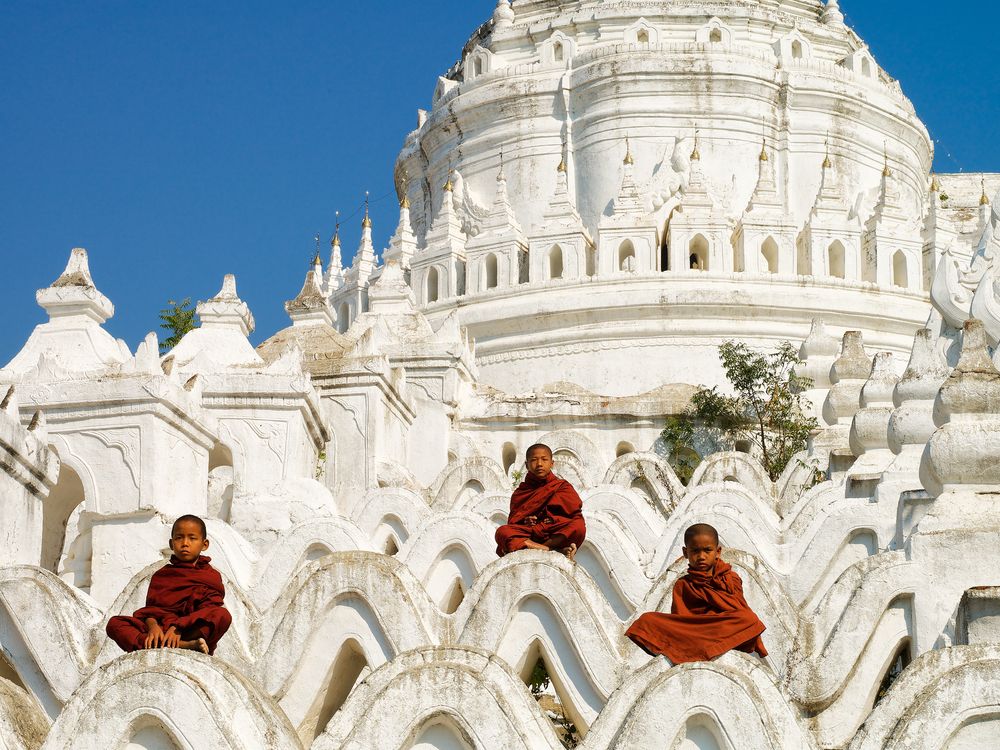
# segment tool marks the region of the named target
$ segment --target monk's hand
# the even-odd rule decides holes
[[[163,638],[163,646],[167,648],[179,648],[181,639],[180,635],[172,625],[166,631]]]
[[[158,622],[151,619],[147,621],[147,635],[144,644],[144,648],[158,648],[162,645],[165,635]]]

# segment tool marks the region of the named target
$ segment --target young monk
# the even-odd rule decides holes
[[[534,444],[526,452],[526,478],[512,494],[508,523],[498,529],[495,536],[498,557],[523,549],[555,550],[573,560],[586,535],[586,527],[582,512],[582,501],[571,484],[552,473],[553,457],[551,449],[543,444]]]
[[[712,659],[734,649],[767,657],[767,652],[760,637],[766,628],[745,601],[740,576],[719,557],[722,550],[716,529],[707,524],[696,524],[685,530],[683,554],[688,561],[688,573],[674,584],[671,614],[652,612],[642,614],[625,632],[628,637],[651,655],[665,655],[674,664]]]
[[[172,554],[169,563],[154,573],[149,584],[145,606],[130,616],[117,616],[110,619],[106,629],[107,634],[126,652],[147,648],[178,648],[196,650],[212,655],[219,641],[231,625],[231,615],[223,605],[225,590],[220,574],[210,564],[210,558],[200,554],[209,548],[206,525],[202,519],[194,515],[183,515],[174,522],[169,543]]]

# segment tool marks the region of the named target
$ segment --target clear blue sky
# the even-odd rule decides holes
[[[168,298],[207,299],[218,290],[224,272],[237,273],[240,293],[257,317],[255,343],[288,324],[282,304],[298,291],[317,231],[324,237],[324,259],[336,207],[346,216],[359,209],[366,189],[371,191],[376,247],[385,246],[398,214],[392,191],[392,165],[405,134],[415,126],[417,107],[428,107],[437,76],[455,61],[470,33],[491,14],[495,0],[381,1],[147,0],[0,0],[0,316],[0,367],[10,359],[45,313],[34,303],[34,292],[57,277],[74,245],[88,248],[96,284],[117,306],[107,328],[134,348],[147,331],[158,329],[157,313]],[[879,62],[901,82],[938,144],[938,171],[1000,171],[1000,68],[993,57],[995,5],[984,0],[947,4],[922,0],[841,0],[850,23],[870,45]],[[345,223],[344,249],[352,254],[360,232],[358,216]]]

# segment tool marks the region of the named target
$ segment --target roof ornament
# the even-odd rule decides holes
[[[830,145],[829,130],[827,136],[825,143],[825,157],[822,166],[824,170],[832,168],[832,162],[830,152]]]
[[[340,213],[338,209],[335,213],[335,232],[331,240],[331,248],[339,248],[341,245],[339,234],[340,223],[339,218]]]
[[[408,174],[404,168],[402,172],[400,189],[402,196],[399,202],[400,209],[410,209],[410,201],[408,195]]]
[[[315,245],[315,253],[312,262],[312,266],[322,267],[322,261],[320,253],[320,236],[317,232],[314,237]]]
[[[829,25],[843,25],[845,17],[840,8],[838,0],[827,0],[826,6],[821,16],[822,23]]]
[[[931,179],[930,190],[932,193],[936,193],[940,192],[940,184],[936,174],[932,172]]]
[[[634,165],[634,158],[631,151],[630,146],[630,139],[627,133],[625,137],[626,153],[623,162],[625,165],[630,166]]]
[[[981,175],[981,182],[982,190],[980,200],[980,206],[990,206],[990,201],[987,195],[985,184],[985,175]]]
[[[567,169],[566,158],[567,144],[564,138],[561,144],[561,157],[560,162],[557,168],[557,172],[562,173],[566,173]]]
[[[884,141],[884,168],[882,173],[884,178],[885,177],[887,178],[892,177],[892,172],[889,165],[889,160],[887,150],[887,142]]]
[[[496,178],[497,182],[505,181],[504,167],[503,150],[502,144],[499,150],[499,170]]]
[[[454,188],[453,177],[454,169],[449,167],[448,173],[447,180],[442,189],[446,192],[453,192]]]
[[[369,191],[365,190],[365,210],[364,217],[362,221],[362,229],[370,229],[372,226],[372,222],[369,213]]]
[[[690,156],[690,161],[700,161],[701,157],[699,147],[699,131],[696,126],[694,134],[694,143],[692,152]]]

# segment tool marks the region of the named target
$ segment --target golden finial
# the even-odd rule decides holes
[[[333,237],[331,241],[331,247],[337,248],[341,246],[341,242],[339,236],[339,229],[340,225],[339,218],[339,210],[335,212],[336,221],[335,226],[335,232]]]
[[[372,224],[369,214],[369,191],[366,191],[365,204],[365,212],[364,217],[362,223],[362,228],[371,228]]]
[[[932,173],[932,178],[930,186],[930,190],[932,193],[936,193],[940,191],[940,185],[936,174]]]
[[[410,209],[410,201],[408,195],[408,176],[404,168],[401,178],[400,193],[401,191],[402,196],[399,203],[401,209]]]
[[[497,183],[505,180],[504,167],[503,149],[502,145],[499,150],[499,168],[498,173],[496,179]]]
[[[887,151],[887,145],[888,144],[884,143],[884,168],[882,173],[884,177],[888,178],[892,176],[892,172],[889,166],[889,163]]]
[[[322,266],[322,261],[320,253],[320,236],[318,233],[314,236],[315,246],[315,255],[311,265],[315,266],[317,265]]]
[[[692,152],[690,156],[691,161],[700,161],[699,140],[699,132],[696,128],[694,138],[694,144]]]
[[[629,137],[627,134],[625,138],[626,142],[626,154],[623,163],[628,166],[634,165],[634,159],[630,149],[630,142]]]
[[[769,158],[766,151],[766,137],[762,141],[762,146],[761,151],[759,157],[759,162],[768,162]]]
[[[449,168],[447,180],[442,189],[446,192],[453,192],[454,186],[452,178],[452,174],[454,170],[450,169]]]
[[[825,157],[822,165],[823,169],[828,169],[832,167],[832,161],[830,155],[830,151],[829,132],[827,138],[825,142]]]
[[[985,177],[983,176],[981,180],[982,191],[980,201],[980,206],[986,206],[990,205],[990,201],[987,195],[985,185]]]

